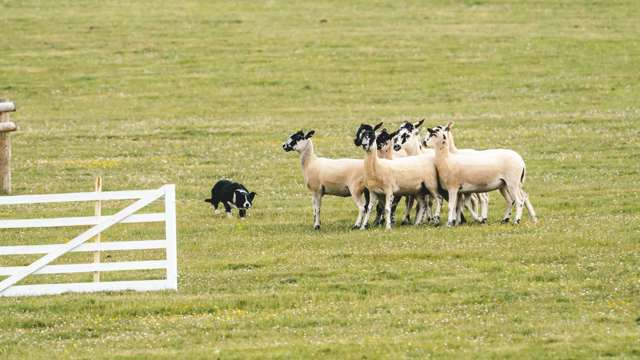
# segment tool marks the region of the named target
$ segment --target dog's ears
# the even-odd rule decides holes
[[[414,127],[417,128],[419,127],[424,123],[425,119],[423,119],[425,118],[421,119],[418,123],[414,124]]]
[[[257,194],[254,192],[250,192],[248,196],[249,196],[249,200],[252,202],[254,198]]]
[[[376,125],[373,129],[375,131],[376,131],[381,127],[383,126],[383,122],[380,122],[380,123]]]
[[[309,131],[305,136],[305,139],[309,139],[310,138],[315,134],[315,130],[313,130]]]

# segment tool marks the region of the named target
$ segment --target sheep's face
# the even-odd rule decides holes
[[[400,151],[403,145],[407,143],[413,136],[418,136],[419,132],[419,127],[424,123],[424,118],[415,124],[406,121],[402,123],[398,130],[396,131],[397,135],[393,139],[394,144],[393,146],[395,151]]]
[[[395,151],[399,151],[401,150],[403,145],[409,141],[409,140],[413,135],[413,131],[403,127],[401,127],[397,132],[396,136],[394,136],[393,141],[393,147]]]
[[[433,138],[433,144],[434,148],[441,149],[448,149],[449,147],[450,136],[449,133],[449,128],[444,128],[440,130],[439,130]]]
[[[289,136],[289,137],[282,145],[283,149],[288,152],[294,150],[299,152],[303,151],[306,147],[308,143],[308,139],[312,137],[315,132],[316,131],[312,130],[306,134],[301,130]]]
[[[386,128],[385,128],[377,135],[376,139],[377,149],[381,150],[388,146],[393,138],[393,134],[389,134]]]
[[[435,139],[438,134],[443,131],[444,127],[445,126],[437,126],[433,128],[427,128],[428,132],[425,136],[422,142],[423,146],[430,148],[434,148],[435,143]]]
[[[357,146],[361,146],[365,151],[370,151],[372,147],[376,142],[376,135],[375,131],[381,127],[383,123],[380,123],[374,127],[366,124],[361,124],[357,130],[356,135],[353,143]]]

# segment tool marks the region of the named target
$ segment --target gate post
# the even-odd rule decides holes
[[[14,123],[10,121],[9,113],[16,110],[15,103],[0,98],[0,194],[10,194],[11,192],[11,144],[9,134],[9,132],[16,131],[17,127]]]

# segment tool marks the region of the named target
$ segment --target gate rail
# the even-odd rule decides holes
[[[0,276],[9,276],[0,283],[0,296],[25,296],[55,294],[67,292],[88,292],[129,290],[144,291],[169,289],[177,290],[177,266],[175,185],[170,184],[155,190],[74,193],[62,194],[6,196],[0,198],[0,206],[8,205],[115,200],[138,200],[112,216],[95,216],[40,219],[20,219],[0,220],[0,230],[5,229],[78,226],[94,225],[65,244],[0,246],[0,256],[15,255],[46,254],[28,266],[0,267]],[[166,278],[161,280],[149,280],[67,283],[28,285],[15,285],[20,281],[32,274],[55,274],[137,270],[166,269]],[[69,252],[119,251],[147,249],[166,249],[166,260],[158,260],[54,265],[49,264]],[[150,222],[165,222],[165,240],[124,241],[93,243],[84,243],[118,223],[147,223]],[[134,214],[156,200],[164,197],[164,213]]]

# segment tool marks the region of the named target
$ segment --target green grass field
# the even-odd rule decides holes
[[[0,0],[0,97],[13,99],[20,109],[11,116],[21,128],[13,137],[14,194],[91,191],[95,175],[103,176],[106,190],[152,189],[171,182],[177,185],[179,292],[78,294],[30,298],[0,298],[0,358],[317,358],[494,357],[535,358],[640,357],[640,166],[637,158],[640,147],[640,3],[634,0],[510,1],[505,0],[393,1],[70,1]],[[312,230],[311,199],[303,184],[298,157],[280,148],[287,135],[302,128],[316,130],[315,145],[318,154],[330,157],[364,157],[351,141],[360,122],[384,121],[389,128],[424,116],[429,127],[455,119],[458,147],[508,147],[520,152],[528,163],[527,191],[540,217],[539,224],[499,225],[504,200],[492,193],[490,225],[453,228],[411,227],[350,231],[357,212],[350,199],[324,198],[321,232]],[[259,194],[247,221],[214,216],[204,200],[213,182],[222,177],[234,178]],[[0,231],[0,245],[66,242],[82,229]],[[92,214],[92,204],[0,208],[1,218]],[[162,233],[160,228],[123,225],[105,234],[105,239],[150,240]],[[162,257],[162,252],[112,254],[112,260]],[[104,274],[106,279],[162,276],[160,272]],[[1,258],[0,265],[25,265],[34,257]],[[63,258],[60,262],[91,261],[91,254]],[[116,203],[108,205],[111,212],[124,204]],[[89,282],[92,274],[75,276]]]

